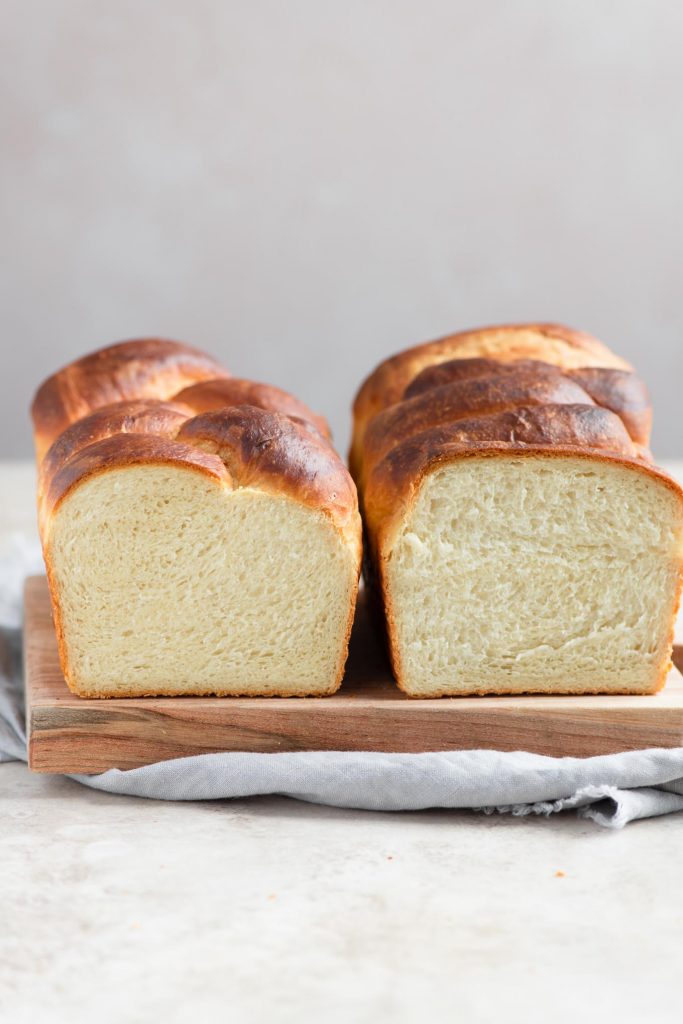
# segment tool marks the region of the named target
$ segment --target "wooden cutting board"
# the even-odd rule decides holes
[[[663,691],[655,696],[572,697],[546,696],[447,698],[413,701],[401,693],[392,681],[384,652],[361,605],[353,633],[347,672],[340,692],[328,698],[149,698],[98,700],[78,698],[68,690],[60,669],[45,577],[29,578],[25,592],[25,665],[30,768],[37,772],[97,773],[113,767],[127,769],[157,761],[202,753],[226,751],[272,752],[333,749],[411,752],[468,749],[525,750],[553,756],[590,756],[630,749],[683,746],[683,676],[674,668]]]

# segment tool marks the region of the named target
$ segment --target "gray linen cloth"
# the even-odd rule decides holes
[[[683,748],[638,751],[584,759],[546,757],[523,752],[507,753],[485,750],[413,754],[391,754],[368,752],[317,752],[269,754],[231,753],[201,755],[162,762],[128,771],[111,770],[95,776],[80,775],[70,776],[87,786],[108,792],[162,800],[202,800],[277,794],[319,804],[371,810],[394,811],[434,808],[470,808],[488,812],[548,815],[571,808],[605,827],[620,828],[632,820],[683,810]],[[0,561],[0,761],[26,760],[26,739],[24,726],[20,616],[22,582],[26,574],[42,571],[37,547],[18,536]]]

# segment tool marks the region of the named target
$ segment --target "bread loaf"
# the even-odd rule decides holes
[[[331,444],[326,422],[284,391],[252,382],[238,381],[206,355],[176,343],[144,340],[116,345],[88,356],[51,377],[38,391],[32,408],[39,462],[39,521],[63,672],[71,690],[85,697],[200,694],[299,696],[332,694],[341,682],[356,598],[360,560],[360,523],[354,484]]]
[[[649,447],[651,416],[646,389],[626,363],[589,336],[559,326],[534,324],[472,331],[413,348],[382,363],[364,383],[356,399],[351,461],[359,489],[366,527],[368,572],[384,610],[391,661],[399,687],[414,697],[495,693],[653,693],[662,686],[670,666],[674,623],[680,595],[683,554],[683,491],[671,478],[653,465]]]

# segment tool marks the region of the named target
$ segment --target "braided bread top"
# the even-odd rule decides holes
[[[39,390],[33,404],[33,416],[41,448],[60,422],[68,421],[46,451],[39,468],[39,522],[43,535],[48,531],[52,514],[74,486],[91,476],[132,465],[172,463],[212,476],[227,488],[254,487],[298,501],[328,517],[351,545],[360,550],[360,523],[355,485],[330,440],[326,421],[282,389],[232,378],[207,355],[174,343],[153,344],[145,341],[126,343],[122,361],[120,344],[81,360],[50,378]],[[123,400],[100,405],[103,396],[126,394]],[[105,379],[104,366],[114,367],[114,381]],[[165,393],[167,400],[150,397],[153,391]],[[83,366],[97,366],[97,373],[85,373]],[[159,365],[154,367],[154,351],[160,355]],[[77,390],[82,379],[85,395]],[[78,410],[87,408],[86,414],[78,417]],[[188,385],[188,377],[194,376],[195,384]],[[204,407],[212,410],[193,414]]]
[[[369,421],[381,411],[401,400],[408,386],[426,368],[449,361],[484,357],[504,364],[526,359],[539,360],[566,370],[594,367],[631,371],[632,367],[593,336],[559,324],[527,323],[480,328],[457,333],[407,349],[383,361],[365,380],[358,392],[354,404],[354,426],[350,462],[354,474],[360,461],[363,438]]]

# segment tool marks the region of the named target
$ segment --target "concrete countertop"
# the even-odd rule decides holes
[[[619,833],[606,831],[568,815],[546,820],[483,816],[462,812],[382,814],[317,807],[280,798],[173,804],[100,794],[66,778],[31,775],[21,763],[0,766],[0,1020],[13,1024],[54,1024],[241,1021],[403,1022],[441,1020],[473,1022],[680,1021],[679,952],[683,937],[677,850],[683,842],[683,815],[635,823]],[[33,530],[33,474],[30,465],[0,464],[0,550],[11,531]]]

